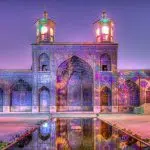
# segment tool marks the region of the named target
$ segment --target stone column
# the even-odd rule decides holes
[[[56,111],[56,106],[57,108],[56,103],[56,70],[57,70],[54,57],[53,55],[55,54],[51,54],[50,57],[50,84],[51,82],[50,89],[50,113],[55,113]]]
[[[96,58],[98,59],[95,58],[94,64],[93,75],[93,91],[94,89],[93,96],[93,100],[94,98],[93,105],[94,113],[99,113],[100,111],[100,69],[98,65],[99,63],[98,62],[99,62],[98,60],[100,59]],[[97,63],[96,64],[96,60],[98,61]]]
[[[37,57],[38,59],[36,48],[35,50],[33,46],[32,49],[32,64],[33,78],[32,94],[32,112],[35,113],[39,112],[39,106],[38,95],[37,82],[38,78],[37,80],[38,66],[38,61]]]
[[[51,81],[50,94],[50,113],[55,113],[56,111],[56,106],[57,108],[56,103],[56,78],[55,71],[51,73]]]
[[[32,93],[32,112],[35,113],[39,112],[39,102],[38,95],[37,82],[37,74],[35,71],[33,74],[33,80]]]
[[[37,57],[38,59],[37,51],[36,50],[32,50],[32,68],[33,72],[37,72],[38,70],[38,62]]]
[[[10,112],[11,106],[10,107],[11,95],[10,97],[11,92],[10,89],[5,89],[4,92],[3,106],[3,112],[5,113]]]
[[[118,112],[118,78],[116,74],[114,73],[112,73],[112,112],[114,113]]]

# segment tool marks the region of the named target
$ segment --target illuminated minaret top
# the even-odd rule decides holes
[[[96,42],[103,43],[110,43],[114,42],[114,24],[112,20],[108,18],[106,12],[102,12],[102,14],[101,19],[100,19],[94,23],[94,27],[96,36]]]
[[[44,18],[38,19],[38,21],[36,23],[36,42],[37,44],[44,43],[52,43],[54,42],[55,28],[55,22],[48,18],[48,13],[45,11],[44,10],[43,17]]]

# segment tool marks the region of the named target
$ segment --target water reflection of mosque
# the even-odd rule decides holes
[[[74,119],[70,119],[58,118],[60,119],[55,119],[43,124],[39,129],[32,134],[32,139],[30,135],[28,142],[23,142],[27,144],[23,146],[25,150],[26,149],[43,150],[74,150],[104,150],[121,149],[124,147],[139,148],[139,142],[120,131],[119,131],[102,121],[94,119],[77,119],[79,118]],[[22,146],[21,144],[17,144],[17,147]]]

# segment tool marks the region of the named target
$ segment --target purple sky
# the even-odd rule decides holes
[[[108,14],[108,17],[112,18],[115,22],[115,28],[116,40],[119,44],[118,57],[118,69],[150,69],[150,12],[150,0],[93,0],[0,0],[0,19],[1,17],[0,26],[0,69],[27,69],[31,67],[31,43],[34,43],[35,39],[36,32],[34,23],[37,18],[41,17],[43,12],[44,8],[49,12],[49,16],[56,22],[56,41],[61,42],[72,42],[93,41],[95,40],[94,35],[92,23],[100,16],[102,10],[106,10]]]

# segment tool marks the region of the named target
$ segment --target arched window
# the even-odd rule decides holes
[[[127,89],[127,93],[128,91],[127,96],[127,100],[129,105],[134,106],[139,106],[140,104],[140,96],[139,98],[140,94],[138,93],[140,93],[139,88],[137,84],[130,80],[128,80],[126,81]]]
[[[39,97],[40,107],[40,111],[43,112],[49,111],[50,101],[50,93],[48,88],[46,87],[42,87],[39,92]]]
[[[31,109],[32,105],[32,88],[28,83],[21,79],[22,80],[20,80],[13,85],[11,93],[11,111],[31,111],[32,107]]]
[[[102,56],[101,54],[100,61],[101,71],[111,71],[111,59],[109,55],[107,54],[103,54]]]
[[[49,71],[50,70],[49,65],[49,58],[47,54],[46,53],[42,53],[39,57],[39,71]]]
[[[150,103],[150,86],[146,91],[146,103]]]
[[[101,106],[111,106],[111,90],[107,87],[105,87],[101,90],[100,95]]]
[[[0,87],[0,112],[4,111],[3,110],[3,91]]]

